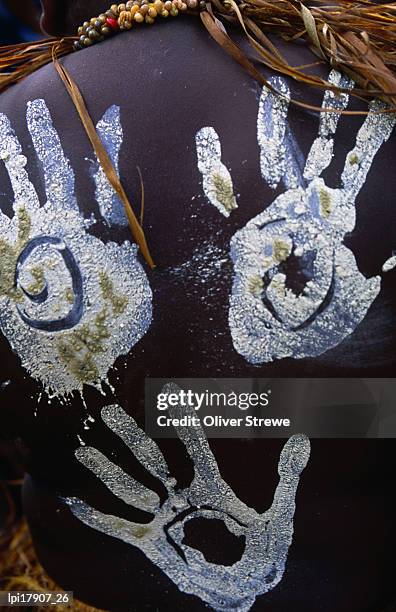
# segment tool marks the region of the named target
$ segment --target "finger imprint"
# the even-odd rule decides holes
[[[74,174],[69,162],[64,153],[59,136],[53,125],[52,119],[49,111],[43,99],[38,99],[28,103],[27,112],[26,116],[28,129],[30,133],[37,156],[43,167],[45,184],[47,199],[51,202],[52,206],[61,210],[65,210],[69,209],[78,211],[78,206],[75,198],[74,191],[75,183]]]
[[[77,449],[75,453],[77,459],[96,476],[99,478],[112,493],[126,503],[144,511],[153,513],[158,509],[159,503],[159,496],[154,492],[137,481],[118,466],[113,463],[97,449],[83,446]]]

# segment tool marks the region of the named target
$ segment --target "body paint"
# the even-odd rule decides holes
[[[103,409],[102,418],[109,428],[122,439],[145,469],[161,481],[167,492],[167,499],[160,505],[156,494],[131,478],[95,449],[90,447],[80,447],[76,452],[77,459],[100,479],[115,496],[153,515],[153,519],[146,524],[134,523],[118,517],[104,514],[77,498],[68,498],[66,501],[74,515],[86,525],[138,548],[184,592],[200,598],[215,610],[248,612],[257,597],[273,589],[283,577],[288,550],[292,540],[296,493],[301,473],[308,462],[310,451],[309,440],[303,435],[293,436],[283,448],[278,465],[279,481],[271,508],[265,512],[259,513],[242,502],[222,478],[202,427],[177,427],[177,433],[194,465],[194,476],[190,485],[184,489],[178,489],[160,449],[119,406],[110,406]],[[241,559],[228,566],[208,562],[199,550],[189,547],[184,540],[186,522],[199,518],[222,520],[230,532],[245,539],[245,547]],[[170,416],[176,418],[184,416],[189,409],[179,406],[170,409]],[[177,392],[178,386],[170,384],[164,387],[164,392]]]
[[[137,258],[137,247],[126,241],[121,245],[112,242],[106,243],[87,233],[85,220],[78,207],[74,193],[74,174],[63,150],[49,112],[43,100],[36,100],[28,104],[27,123],[36,153],[43,170],[47,200],[44,206],[40,206],[36,192],[25,170],[26,161],[17,138],[6,116],[0,114],[0,156],[6,166],[14,192],[14,216],[10,219],[5,214],[0,215],[0,327],[30,375],[42,383],[47,392],[62,398],[75,391],[82,392],[84,384],[101,387],[117,357],[128,353],[146,332],[151,323],[152,296],[147,277]]]
[[[115,225],[128,226],[128,221],[125,212],[123,204],[109,182],[102,167],[97,160],[95,166],[94,180],[96,187],[95,195],[102,217],[107,221],[109,225]],[[96,130],[102,141],[117,172],[119,168],[119,155],[123,140],[123,132],[120,115],[120,108],[114,105],[108,109],[96,126]]]
[[[385,105],[380,102],[372,102],[370,109],[374,114],[369,114],[358,132],[355,147],[347,156],[342,176],[342,188],[330,189],[319,175],[330,165],[333,154],[333,138],[340,117],[335,113],[322,113],[319,124],[319,135],[313,144],[301,180],[295,172],[293,181],[286,173],[285,135],[287,131],[287,99],[268,101],[270,94],[266,90],[260,103],[258,127],[258,139],[262,148],[261,167],[263,176],[273,188],[281,179],[286,187],[291,184],[299,185],[282,193],[268,207],[234,235],[231,241],[231,256],[234,266],[234,278],[230,299],[229,322],[234,347],[249,363],[258,364],[287,357],[300,358],[317,356],[338,345],[357,328],[380,291],[380,277],[366,278],[358,269],[354,255],[343,243],[346,234],[354,229],[356,216],[355,203],[357,195],[364,184],[376,153],[392,133],[396,120],[392,114],[377,114]],[[346,108],[348,97],[345,93],[338,97],[329,91],[324,94],[324,107]],[[330,82],[352,88],[352,83],[334,71],[329,76]],[[270,107],[274,107],[272,120],[273,127],[267,127],[263,137],[263,117],[269,121]],[[265,137],[271,138],[269,151],[265,152]],[[293,168],[301,166],[297,160]]]
[[[208,127],[203,127],[196,135],[196,147],[198,162],[198,168],[203,177],[203,190],[210,203],[214,205],[225,217],[228,217],[232,211],[237,208],[236,199],[234,193],[232,179],[228,170],[221,160],[221,146],[219,138],[214,128]]]

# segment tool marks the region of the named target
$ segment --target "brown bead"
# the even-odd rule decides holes
[[[153,24],[155,21],[156,20],[148,15],[146,15],[145,20],[146,23],[149,24]]]
[[[78,29],[78,35],[80,36],[82,35],[84,30],[82,26],[81,25]]]
[[[124,27],[127,22],[131,22],[132,18],[132,16],[130,12],[125,10],[120,13],[118,20],[120,27]]]
[[[148,5],[142,5],[140,8],[140,13],[144,16],[148,13],[149,9]]]
[[[112,10],[109,10],[105,12],[105,16],[108,18],[116,19],[117,17]]]
[[[85,37],[83,44],[86,46],[88,46],[92,45],[93,41],[88,37]]]
[[[126,4],[126,8],[127,10],[131,10],[134,4],[133,5],[133,0],[128,0],[128,2]]]
[[[165,9],[163,9],[160,14],[163,18],[167,18],[169,15],[169,11]]]
[[[94,26],[96,19],[97,18],[91,18],[90,23],[91,26]]]
[[[187,8],[188,8],[186,3],[185,2],[181,2],[180,10],[183,12],[187,10]]]
[[[159,13],[163,10],[164,6],[162,0],[155,0],[153,4],[154,8],[156,9],[157,13]]]
[[[101,33],[105,36],[106,36],[110,35],[111,31],[111,29],[107,26],[102,26],[101,31]]]
[[[118,9],[119,13],[120,13],[126,10],[126,4],[124,3],[118,5]]]
[[[148,16],[154,19],[156,18],[158,14],[155,8],[154,7],[150,7],[148,11]]]
[[[98,39],[100,35],[95,29],[91,29],[89,33],[89,38],[94,41]]]
[[[165,10],[170,11],[173,5],[172,4],[171,0],[166,0],[164,4],[164,9],[167,9]]]
[[[192,10],[196,9],[198,5],[198,1],[196,0],[187,0],[187,4],[188,8]]]
[[[177,16],[179,12],[177,8],[173,6],[171,10],[170,9],[170,14],[172,17],[176,17]]]
[[[140,13],[142,12],[137,12],[134,16],[134,21],[136,21],[138,23],[142,23],[144,20],[144,16]]]
[[[116,4],[112,4],[110,8],[110,9],[114,14],[114,15],[118,17],[118,13],[119,13],[118,9],[118,5]]]
[[[135,14],[139,11],[139,7],[138,5],[134,5],[130,10],[130,13],[132,17],[133,18]]]
[[[102,14],[99,15],[98,20],[99,21],[103,24],[107,23],[106,22],[106,15],[102,13]]]

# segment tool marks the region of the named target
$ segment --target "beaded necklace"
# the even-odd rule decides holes
[[[102,41],[120,31],[129,30],[133,27],[142,23],[153,24],[157,17],[167,18],[169,17],[175,17],[181,12],[185,12],[189,10],[195,11],[199,6],[202,10],[206,8],[206,2],[201,1],[199,5],[197,0],[154,0],[154,2],[149,2],[149,0],[129,0],[127,3],[113,4],[108,11],[83,23],[78,29],[78,33],[79,39],[74,42],[74,50],[80,50],[91,45]]]

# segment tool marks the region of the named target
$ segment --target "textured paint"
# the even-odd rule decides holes
[[[243,612],[249,610],[258,596],[272,590],[282,579],[289,547],[292,540],[296,493],[301,473],[309,460],[310,446],[308,439],[302,435],[292,436],[283,448],[278,469],[280,480],[270,509],[261,513],[243,503],[222,478],[216,461],[201,427],[178,427],[177,432],[194,466],[194,478],[186,489],[178,489],[159,448],[118,405],[103,408],[102,418],[111,430],[121,438],[144,468],[163,483],[167,491],[167,498],[161,505],[156,494],[131,478],[93,447],[80,447],[76,452],[77,459],[97,476],[113,494],[127,503],[153,514],[153,519],[147,524],[134,523],[118,517],[105,514],[76,498],[66,500],[74,515],[88,526],[137,547],[185,593],[196,595],[215,610]],[[232,534],[245,537],[245,548],[240,560],[229,566],[208,562],[200,551],[189,547],[184,541],[186,523],[197,518],[222,520]],[[177,418],[189,413],[187,408],[178,406],[170,410],[170,416]],[[178,391],[176,385],[165,385],[163,392]]]
[[[208,199],[224,216],[228,217],[232,211],[237,207],[236,199],[234,194],[233,185],[230,173],[221,160],[221,147],[218,135],[213,127],[203,127],[196,135],[196,145],[198,164],[198,168],[203,177],[203,189],[205,194]]]
[[[38,99],[28,104],[26,116],[27,124],[36,154],[43,170],[47,200],[47,204],[52,210],[62,214],[68,211],[78,212],[78,205],[74,194],[75,182],[74,173],[68,160],[65,156],[59,137],[53,125],[49,111],[43,99]]]
[[[355,200],[366,179],[376,153],[391,134],[396,121],[394,114],[373,114],[386,106],[380,102],[373,102],[370,109],[375,112],[368,115],[358,132],[354,149],[347,155],[339,189],[329,188],[320,175],[329,165],[333,156],[333,139],[339,118],[336,113],[320,113],[319,133],[312,146],[302,175],[296,170],[302,167],[298,155],[294,164],[286,164],[288,88],[279,76],[273,83],[287,97],[278,99],[265,88],[260,101],[258,125],[258,139],[261,149],[261,169],[264,178],[274,189],[282,179],[285,187],[293,185],[235,235],[231,241],[231,256],[234,266],[234,276],[230,302],[229,321],[234,347],[249,363],[258,364],[286,357],[300,358],[319,355],[337,345],[356,329],[380,291],[380,277],[367,278],[359,272],[354,255],[343,243],[345,235],[355,228]],[[336,96],[328,90],[324,96],[323,106],[338,109],[347,108],[348,95]],[[347,88],[354,86],[349,80],[332,71],[328,80]]]
[[[95,170],[94,177],[96,188],[95,196],[102,216],[110,225],[117,225],[128,226],[128,221],[124,210],[124,206],[108,180],[102,167],[98,161],[95,163]],[[118,172],[119,155],[123,140],[123,132],[120,115],[120,108],[114,105],[108,109],[100,121],[96,124],[96,129],[104,145],[115,168]]]
[[[121,245],[110,242],[106,244],[86,231],[86,222],[79,210],[74,193],[74,173],[64,153],[44,100],[35,100],[27,105],[27,124],[37,156],[43,170],[47,201],[40,207],[36,192],[25,169],[27,160],[22,154],[21,147],[7,117],[0,114],[0,156],[6,166],[14,193],[13,218],[0,213],[0,324],[2,331],[21,360],[22,364],[32,376],[42,383],[47,391],[59,397],[76,391],[82,392],[84,383],[100,387],[118,356],[126,354],[146,332],[151,322],[152,296],[146,275],[137,258],[137,247],[126,242]],[[105,117],[113,116],[109,110]]]
[[[270,84],[279,95],[264,87],[261,94],[260,98],[257,122],[257,133],[260,150],[260,162],[261,174],[270,187],[275,189],[282,180],[286,188],[293,188],[301,185],[304,159],[301,152],[288,126],[287,117],[290,99],[290,91],[286,82],[283,78],[276,76],[269,79]]]
[[[393,269],[396,265],[396,255],[394,255],[391,257],[383,264],[382,269],[383,272],[387,272]]]
[[[325,112],[320,114],[319,121],[319,129],[318,136],[314,141],[310,151],[308,155],[304,171],[304,178],[310,181],[319,176],[331,163],[334,153],[334,137],[341,116],[339,112],[331,113]],[[346,110],[349,100],[349,95],[345,93],[338,95],[329,90],[324,93],[323,104],[323,108],[333,108],[339,111]],[[343,76],[338,72],[334,70],[329,75],[328,81],[334,85],[347,89],[352,89],[354,85],[353,81]]]

